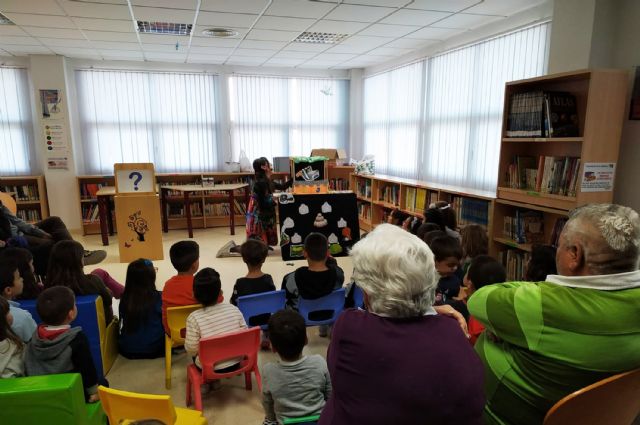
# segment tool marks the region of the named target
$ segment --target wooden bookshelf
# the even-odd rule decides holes
[[[507,83],[505,88],[503,122],[498,177],[497,197],[492,219],[494,232],[490,234],[492,254],[504,258],[507,250],[515,250],[522,255],[531,251],[532,244],[526,240],[514,240],[506,236],[509,227],[507,218],[524,213],[537,212],[540,216],[542,239],[541,243],[554,244],[558,234],[556,223],[562,224],[572,209],[588,203],[605,203],[612,202],[614,190],[597,192],[582,191],[581,187],[585,164],[598,163],[617,163],[627,94],[628,72],[619,70],[583,70],[550,75]],[[578,135],[574,137],[506,137],[509,118],[509,102],[514,93],[536,92],[537,91],[568,92],[575,96],[578,121]],[[510,166],[516,158],[533,157],[579,158],[580,162],[577,168],[575,193],[548,193],[544,190],[539,191],[512,187],[508,184]],[[513,279],[520,276],[508,276]]]
[[[384,175],[364,176],[352,174],[350,186],[355,190],[358,198],[359,220],[361,230],[369,231],[384,221],[384,217],[391,211],[396,208],[409,215],[423,219],[423,211],[431,203],[441,200],[451,203],[458,216],[458,223],[461,227],[469,223],[477,223],[486,226],[491,235],[491,223],[489,219],[493,214],[493,193],[484,191],[475,191],[456,186],[444,185],[409,179],[396,178]]]
[[[49,212],[46,187],[44,176],[40,175],[34,176],[4,176],[0,177],[0,190],[12,195],[16,201],[17,209],[17,216],[30,223],[34,223],[49,217]]]

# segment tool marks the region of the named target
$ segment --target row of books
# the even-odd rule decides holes
[[[438,201],[438,192],[434,191],[429,191],[423,188],[406,187],[405,204],[405,209],[411,211],[418,212],[422,213],[427,206]]]
[[[101,183],[80,183],[80,189],[81,199],[95,199],[97,195],[97,191],[101,188],[109,185],[106,181]]]
[[[186,210],[184,204],[180,204],[170,203],[168,206],[168,218],[182,218],[186,217]],[[190,212],[192,217],[202,217],[203,213],[202,203],[190,203]]]
[[[506,179],[507,186],[511,188],[520,189],[565,196],[576,196],[581,158],[577,157],[568,157],[540,156],[537,158],[530,156],[516,156],[508,168]]]
[[[358,212],[359,218],[364,220],[371,221],[372,219],[372,209],[370,204],[366,203],[360,203],[362,202],[358,203]]]
[[[229,203],[205,203],[204,211],[207,216],[229,216]],[[234,206],[235,204],[234,213],[237,215],[242,215],[246,214],[246,205],[238,200],[234,200]]]
[[[358,196],[363,197],[369,199],[371,198],[372,185],[371,180],[367,179],[357,179],[356,182],[356,192]]]
[[[190,203],[190,209],[192,217],[202,217],[204,213],[208,217],[225,216],[229,216],[229,203],[204,203],[204,208],[202,203],[198,202]],[[186,217],[186,211],[183,204],[170,203],[168,206],[168,217],[173,218],[182,218]],[[242,215],[246,214],[246,206],[241,202],[234,200],[235,209],[234,213],[237,215]]]
[[[332,178],[334,179],[329,179],[329,189],[332,190],[349,190],[349,183],[348,179],[340,178]]]
[[[507,281],[517,281],[524,280],[526,273],[526,269],[532,254],[528,252],[520,251],[509,249],[500,252],[498,260],[504,265],[506,271]]]
[[[24,221],[29,222],[37,222],[41,220],[42,220],[41,214],[39,210],[35,209],[20,209],[16,212],[16,216]]]
[[[82,209],[82,219],[85,224],[91,223],[97,221],[99,217],[99,209],[97,204],[83,204]]]
[[[0,189],[2,192],[15,194],[15,199],[18,201],[39,201],[39,196],[38,187],[35,185],[3,185]]]
[[[453,196],[450,203],[457,215],[457,220],[458,226],[463,226],[469,224],[477,224],[487,227],[489,220],[489,201],[459,196]]]
[[[395,205],[399,205],[400,191],[400,185],[388,185],[380,188],[378,196],[379,198],[378,200],[386,203]]]
[[[507,137],[575,137],[579,135],[577,107],[576,97],[570,93],[547,91],[536,91],[532,92],[513,93],[509,100],[509,108],[506,133]]]
[[[524,210],[515,210],[515,216],[505,216],[503,223],[503,236],[520,244],[527,244],[544,243],[544,219],[542,213],[538,211]]]

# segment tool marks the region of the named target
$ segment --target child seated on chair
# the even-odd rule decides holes
[[[173,244],[170,249],[170,259],[173,266],[177,271],[177,275],[167,280],[162,291],[162,322],[167,336],[170,332],[167,323],[167,308],[187,305],[198,304],[193,295],[193,289],[194,275],[197,271],[199,267],[199,245],[194,241],[180,241]]]
[[[19,264],[8,258],[4,258],[0,260],[0,297],[4,298],[8,301],[13,319],[11,327],[12,331],[25,343],[31,339],[36,328],[36,323],[29,312],[21,308],[19,303],[13,300],[19,296],[23,290],[23,280],[19,272]]]
[[[457,310],[467,319],[469,314],[465,304],[459,298],[459,294],[462,283],[462,279],[458,276],[462,254],[462,249],[459,241],[455,238],[445,234],[431,239],[428,244],[434,255],[435,264],[436,270],[440,277],[436,291],[436,305],[449,304]],[[429,235],[428,233],[425,238]]]
[[[237,306],[237,298],[243,296],[272,291],[276,289],[271,275],[263,273],[261,269],[268,254],[268,247],[263,241],[255,239],[249,239],[240,246],[243,261],[247,265],[248,271],[245,277],[238,278],[234,286],[232,295],[230,299],[230,303]],[[253,323],[250,325],[258,325]]]
[[[194,362],[197,366],[201,367],[198,357],[199,340],[247,328],[243,315],[237,307],[230,304],[223,303],[223,294],[221,288],[220,274],[212,268],[204,268],[195,275],[193,281],[193,293],[197,302],[202,304],[203,308],[194,311],[187,317],[186,326],[185,348],[188,354],[194,357]],[[225,360],[215,365],[215,372],[228,372],[236,369],[243,358]]]
[[[0,296],[0,378],[10,378],[24,376],[24,364],[23,360],[24,344],[22,340],[12,331],[11,327],[13,320],[8,301]]]
[[[301,417],[320,414],[331,393],[331,383],[326,361],[321,355],[302,356],[303,347],[307,344],[306,323],[300,314],[292,310],[280,310],[271,316],[269,320],[269,333],[273,351],[277,353],[280,358],[279,362],[265,364],[262,371],[262,387],[263,397],[262,402],[265,413],[264,425],[276,425],[282,423],[283,418],[290,418]]]
[[[46,289],[38,297],[36,303],[37,311],[42,321],[27,348],[25,356],[25,371],[27,376],[67,373],[80,373],[82,380],[86,398],[88,402],[96,402],[99,398],[97,389],[98,384],[109,385],[104,379],[99,382],[91,354],[87,337],[79,326],[71,328],[70,323],[77,317],[77,308],[75,304],[75,296],[72,290],[63,286],[57,286]]]

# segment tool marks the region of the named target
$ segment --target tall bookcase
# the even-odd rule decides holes
[[[620,140],[623,123],[628,81],[628,72],[619,70],[580,70],[506,83],[505,91],[503,121],[497,193],[493,215],[493,234],[490,234],[492,254],[500,257],[505,264],[510,279],[520,279],[534,243],[555,244],[564,221],[571,210],[586,203],[601,203],[612,202],[614,190],[602,191],[582,191],[582,181],[586,164],[617,164]],[[578,122],[578,135],[574,137],[506,137],[509,120],[510,102],[512,94],[540,92],[566,92],[575,96]],[[541,157],[580,158],[579,167],[564,177],[570,180],[573,174],[577,178],[575,194],[568,195],[509,187],[509,173],[513,171],[513,163],[524,157],[535,158],[538,165]],[[532,222],[538,232],[534,237],[527,239],[528,221]],[[519,220],[515,217],[532,217]],[[538,167],[538,175],[542,169]]]
[[[405,179],[382,175],[365,176],[352,174],[350,185],[357,195],[360,229],[365,231],[369,231],[379,224],[383,223],[387,214],[393,210],[397,209],[409,215],[423,219],[423,210],[431,203],[441,200],[449,202],[456,211],[459,227],[471,223],[482,224],[491,235],[491,223],[489,219],[493,214],[493,193],[484,191],[475,191],[453,186],[435,184],[411,179]]]
[[[35,176],[12,176],[0,177],[0,190],[11,194],[16,199],[17,209],[17,216],[30,223],[34,223],[48,217],[49,215],[46,187],[44,176],[39,175]]]

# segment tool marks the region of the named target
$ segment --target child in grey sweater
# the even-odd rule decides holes
[[[274,363],[269,363],[264,366],[262,373],[263,406],[265,411],[265,417],[263,425],[274,425],[281,424],[284,418],[293,418],[320,414],[331,393],[331,387],[330,378],[325,359],[319,355],[302,356],[302,351],[307,342],[306,328],[304,320],[300,314],[293,310],[282,310],[269,317],[269,335],[273,351],[279,355],[281,361]]]

